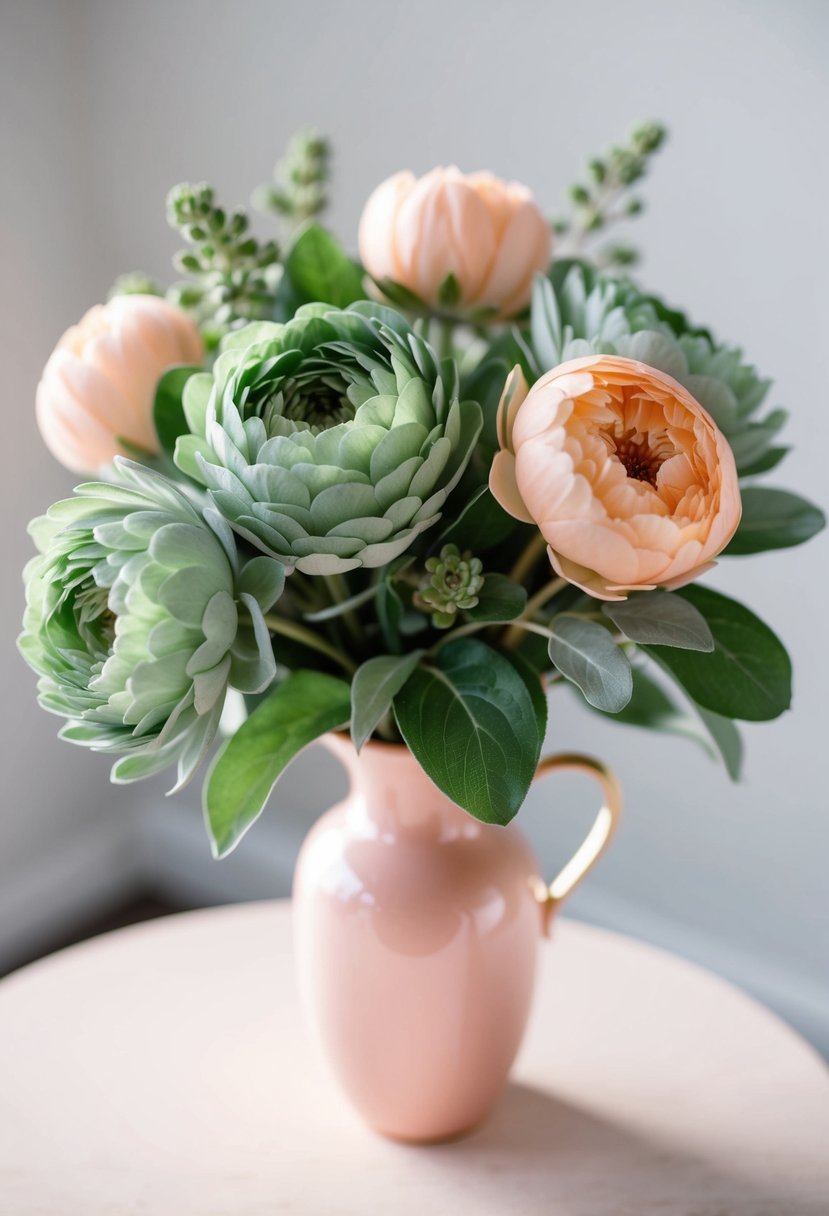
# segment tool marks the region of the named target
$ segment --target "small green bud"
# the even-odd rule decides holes
[[[601,184],[606,180],[607,170],[605,163],[600,158],[594,158],[588,164],[588,169],[593,179],[597,184]]]
[[[450,544],[443,546],[438,557],[428,558],[425,563],[427,577],[423,579],[413,598],[413,607],[431,614],[433,627],[442,629],[449,628],[454,622],[458,611],[468,611],[478,604],[478,595],[484,584],[481,561],[468,551],[461,553],[457,546]]]
[[[627,216],[634,217],[640,215],[645,210],[645,205],[642,199],[638,198],[630,198],[626,204],[625,209]]]
[[[576,205],[583,206],[589,204],[591,195],[588,190],[583,186],[579,184],[572,184],[569,189],[569,195],[571,199]]]
[[[663,124],[653,121],[648,121],[635,128],[632,134],[632,141],[640,152],[648,155],[658,150],[667,137],[667,131]]]

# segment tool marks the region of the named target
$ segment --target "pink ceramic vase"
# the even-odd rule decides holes
[[[348,1098],[368,1124],[385,1135],[408,1141],[434,1141],[462,1134],[485,1117],[503,1089],[522,1038],[531,1003],[538,943],[556,907],[594,863],[613,832],[620,805],[618,786],[609,771],[589,757],[566,755],[542,760],[538,774],[565,767],[585,769],[603,784],[604,804],[582,847],[550,887],[540,879],[532,850],[517,828],[483,825],[449,800],[428,778],[405,747],[371,742],[358,755],[347,736],[331,735],[324,741],[349,770],[352,786],[347,799],[322,817],[306,839],[297,866],[294,888],[295,937],[301,992],[326,1057]]]

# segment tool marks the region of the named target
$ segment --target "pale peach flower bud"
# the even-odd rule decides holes
[[[411,172],[400,172],[380,184],[367,201],[359,227],[359,248],[362,261],[369,274],[379,281],[389,279],[402,285],[434,308],[441,306],[440,287],[451,273],[460,289],[456,309],[494,308],[502,318],[514,314],[529,302],[534,275],[548,269],[551,249],[551,231],[528,189],[517,182],[507,183],[488,173],[463,174],[455,167],[435,169],[417,180]]]
[[[601,600],[623,600],[629,592],[681,586],[705,571],[734,535],[742,512],[735,461],[728,442],[705,410],[682,385],[661,372],[630,358],[599,355],[571,360],[548,372],[529,390],[519,367],[510,376],[497,413],[500,450],[491,466],[490,489],[503,508],[514,517],[536,524],[547,542],[550,560],[557,573]]]
[[[153,403],[158,380],[169,367],[178,364],[201,364],[205,352],[196,326],[183,312],[158,297],[147,295],[123,295],[90,309],[78,324],[66,330],[46,364],[36,394],[37,421],[45,443],[57,460],[75,473],[94,473],[118,454],[129,454],[119,441],[123,439],[153,454],[159,450],[153,422]]]

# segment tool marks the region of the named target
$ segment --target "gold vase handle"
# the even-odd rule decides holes
[[[533,889],[542,911],[542,932],[548,937],[553,916],[559,906],[588,873],[605,850],[617,827],[622,808],[621,787],[613,771],[593,757],[578,753],[560,753],[542,758],[536,771],[535,780],[555,772],[568,770],[586,773],[599,783],[602,793],[602,804],[587,835],[575,853],[549,885],[543,879],[535,878]]]

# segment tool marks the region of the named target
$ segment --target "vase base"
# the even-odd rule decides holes
[[[457,1129],[433,1134],[405,1134],[374,1126],[370,1127],[376,1134],[395,1143],[411,1147],[429,1147],[452,1143],[463,1139],[474,1132],[486,1122],[491,1112],[490,1111]]]

